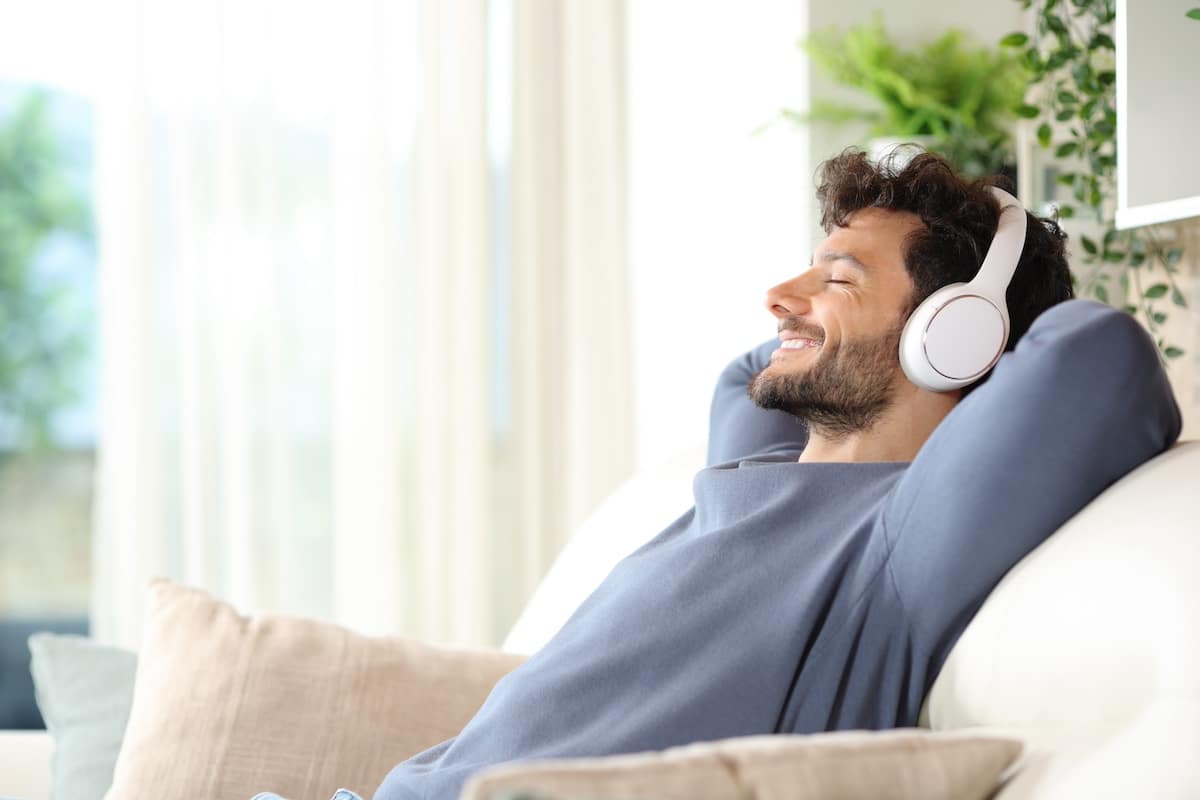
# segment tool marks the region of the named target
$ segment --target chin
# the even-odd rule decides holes
[[[794,365],[786,366],[773,362],[758,374],[764,378],[770,379],[787,378],[794,378],[804,376],[808,371],[808,367],[802,367],[799,365]]]

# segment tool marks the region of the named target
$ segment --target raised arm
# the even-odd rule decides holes
[[[781,411],[760,409],[748,396],[747,389],[750,379],[769,364],[770,355],[779,345],[778,339],[772,339],[736,359],[727,366],[719,378],[712,401],[706,464],[711,465],[756,455],[795,453],[798,457],[807,440],[807,429],[802,421]]]
[[[1143,329],[1128,315],[1090,301],[1075,300],[1057,305],[1039,317],[1013,352],[1002,358],[989,382],[964,399],[933,433],[899,483],[883,514],[891,549],[890,567],[902,602],[909,610],[916,634],[952,631],[939,647],[942,656],[1003,574],[1108,486],[1173,443],[1180,432],[1181,416],[1153,343]],[[946,596],[956,597],[956,608],[942,602]],[[964,605],[962,587],[971,587]]]

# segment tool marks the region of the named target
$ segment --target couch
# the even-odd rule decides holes
[[[975,731],[1019,739],[1025,746],[1023,756],[997,796],[998,800],[1153,797],[1162,799],[1200,797],[1200,670],[1200,581],[1200,514],[1195,493],[1200,487],[1200,442],[1181,442],[1112,486],[1021,562],[998,585],[955,646],[926,699],[920,724],[935,731]],[[503,648],[516,653],[532,652],[548,639],[618,560],[639,545],[689,504],[691,476],[701,456],[693,453],[631,479],[598,508],[564,549],[507,638]],[[0,731],[0,795],[33,800],[49,799],[51,741],[44,732]]]

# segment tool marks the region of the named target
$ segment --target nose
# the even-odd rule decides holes
[[[801,274],[787,281],[770,288],[767,292],[764,304],[768,311],[778,318],[800,316],[808,313],[811,307],[812,284],[811,277],[811,271]]]

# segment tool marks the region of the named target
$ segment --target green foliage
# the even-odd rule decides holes
[[[6,120],[0,121],[0,442],[35,447],[50,443],[52,415],[77,397],[77,373],[88,348],[71,287],[40,274],[33,268],[36,256],[54,235],[90,236],[90,213],[82,191],[71,183],[61,147],[51,127],[45,93],[29,93]]]
[[[874,108],[863,108],[817,99],[808,113],[784,112],[793,121],[842,123],[856,120],[870,123],[872,136],[933,137],[932,149],[948,157],[960,170],[971,175],[993,174],[1012,161],[1008,122],[1024,91],[1026,76],[1018,59],[1004,52],[978,45],[960,31],[952,30],[911,50],[901,49],[890,40],[878,14],[872,21],[843,31],[835,28],[815,33],[802,44],[814,63],[835,81],[868,94],[877,102]]]
[[[1019,56],[1031,76],[1027,99],[1015,109],[1021,117],[1041,120],[1036,137],[1043,148],[1052,149],[1063,169],[1056,180],[1070,190],[1074,202],[1060,205],[1061,217],[1089,216],[1102,227],[1101,238],[1081,237],[1083,271],[1077,282],[1081,295],[1090,296],[1139,316],[1153,335],[1165,360],[1179,357],[1184,351],[1164,341],[1160,330],[1168,315],[1158,304],[1166,300],[1183,309],[1186,299],[1175,283],[1182,251],[1168,244],[1176,238],[1163,234],[1168,225],[1118,231],[1114,223],[1117,167],[1115,45],[1112,34],[1116,16],[1115,0],[1016,0],[1033,11],[1035,29],[1032,37],[1024,33],[1008,34],[1000,43],[1021,52]],[[1150,283],[1149,268],[1159,266],[1167,282]],[[1120,287],[1124,300],[1112,294],[1114,282]]]

